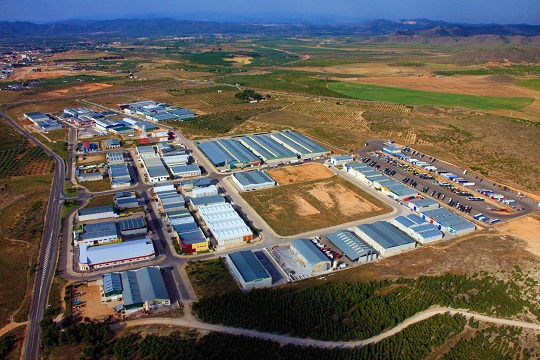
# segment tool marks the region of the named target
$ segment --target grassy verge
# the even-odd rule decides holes
[[[59,276],[54,276],[49,295],[48,303],[48,307],[47,307],[45,316],[55,316],[61,313],[63,306],[63,299],[65,295],[65,289],[67,281]]]
[[[62,209],[62,218],[64,218],[68,213],[79,205],[78,200],[71,200],[67,199],[69,200],[65,200]]]
[[[439,106],[451,108],[464,108],[480,110],[519,110],[530,105],[534,102],[534,98],[521,98],[482,96],[431,92],[373,85],[343,82],[329,84],[329,89],[351,97],[367,100],[402,104]]]
[[[50,131],[46,134],[45,135],[45,136],[53,141],[67,141],[68,133],[69,133],[69,129],[65,128],[57,130],[51,131]]]
[[[115,205],[114,200],[114,195],[105,195],[101,196],[96,196],[91,198],[86,206],[89,207],[95,207],[106,206],[110,205],[113,206]]]
[[[204,261],[189,261],[186,267],[186,272],[198,297],[200,298],[237,291],[238,287],[226,267],[221,258]]]
[[[109,190],[111,189],[110,182],[109,178],[104,178],[106,179],[95,181],[91,181],[80,183],[80,185],[85,187],[91,192],[97,192]]]

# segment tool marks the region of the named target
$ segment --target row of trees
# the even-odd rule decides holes
[[[348,340],[368,338],[396,325],[409,317],[434,305],[470,309],[477,312],[506,317],[518,314],[526,307],[536,309],[537,305],[522,299],[510,284],[489,276],[473,278],[454,275],[446,275],[437,277],[420,277],[416,279],[399,279],[395,282],[386,280],[382,281],[347,284],[330,284],[304,289],[283,288],[279,289],[255,289],[248,293],[233,292],[217,296],[203,298],[192,306],[204,322],[219,323],[235,327],[255,329],[267,332],[289,333],[295,336],[327,340]]]

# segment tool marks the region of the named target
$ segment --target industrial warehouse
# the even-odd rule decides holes
[[[256,288],[270,287],[272,284],[272,278],[271,276],[260,261],[252,251],[246,250],[228,254],[226,258],[233,274],[244,290],[249,290]]]
[[[228,203],[203,206],[199,206],[198,213],[200,217],[206,225],[216,241],[216,247],[219,249],[227,246],[243,244],[244,243],[253,240],[253,233],[244,221],[234,209],[232,205]]]
[[[395,180],[384,175],[365,164],[361,163],[357,163],[353,164],[344,164],[346,171],[367,185],[375,189],[379,190],[384,194],[396,200],[404,200],[418,195],[417,191],[406,186]]]
[[[233,174],[232,177],[233,182],[243,191],[259,190],[268,188],[276,186],[276,182],[269,176],[265,172],[261,170],[262,171],[256,171],[238,172]]]
[[[151,266],[129,271],[107,273],[102,276],[102,303],[112,299],[121,300],[122,304],[116,307],[115,311],[122,311],[127,315],[143,310],[148,311],[170,306],[170,299],[159,267],[155,266]]]
[[[359,237],[383,256],[390,256],[406,250],[413,249],[418,245],[414,240],[398,229],[386,221],[379,221],[371,224],[364,224],[354,228],[353,230]]]
[[[307,239],[297,239],[292,241],[290,245],[290,249],[293,254],[297,255],[298,258],[310,272],[314,273],[319,272],[323,272],[329,270],[331,266],[331,262],[321,251],[314,243]]]
[[[315,142],[300,134],[293,131],[285,131],[283,132],[273,133],[261,135],[245,136],[238,139],[220,139],[203,142],[198,145],[200,149],[209,160],[217,167],[227,167],[232,169],[240,167],[259,165],[263,162],[270,164],[290,163],[299,161],[297,159],[310,159],[317,158],[328,155],[330,151]]]
[[[79,269],[85,271],[123,264],[129,264],[152,259],[155,255],[154,245],[152,239],[146,238],[131,241],[101,246],[87,247],[85,243],[79,245]]]
[[[406,216],[400,216],[392,219],[391,223],[399,229],[417,241],[423,244],[434,241],[439,240],[443,238],[443,233],[439,231],[438,227],[432,224],[428,223],[418,216],[414,214],[411,214]]]
[[[333,244],[350,260],[354,262],[363,263],[378,259],[378,253],[371,247],[354,233],[347,230],[340,230],[333,233],[326,235],[326,238]]]

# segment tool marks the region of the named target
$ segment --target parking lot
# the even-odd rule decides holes
[[[291,253],[290,247],[291,246],[287,245],[273,247],[268,249],[268,251],[281,268],[287,275],[291,281],[301,280],[309,277],[319,275],[324,273],[314,274],[299,261],[297,256]]]
[[[401,161],[392,156],[372,151],[366,151],[361,153],[361,161],[379,171],[415,189],[426,197],[435,199],[446,205],[454,208],[465,216],[475,216],[479,214],[485,215],[482,219],[485,224],[493,223],[520,215],[525,209],[525,204],[521,203],[516,198],[515,210],[510,210],[502,204],[488,202],[486,197],[477,196],[471,191],[483,185],[476,185],[470,186],[471,192],[467,188],[450,181],[443,181],[436,178],[437,174]],[[428,163],[437,164],[437,169],[440,169],[439,164],[442,163],[423,154],[414,153],[410,156],[416,156]],[[459,173],[460,178],[466,175]],[[474,182],[472,178],[470,183]]]

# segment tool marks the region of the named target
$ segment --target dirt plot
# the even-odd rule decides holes
[[[534,215],[525,217],[499,225],[495,227],[499,233],[508,235],[516,238],[525,241],[527,250],[540,257],[540,217],[539,213]]]
[[[277,182],[282,185],[294,183],[325,179],[334,176],[333,172],[324,166],[317,163],[311,163],[313,164],[308,164],[277,169],[267,171],[267,174],[273,178]]]
[[[241,194],[244,198],[263,219],[279,234],[285,236],[292,235],[363,219],[389,212],[390,208],[375,198],[340,177],[335,176],[331,178],[326,178],[284,185],[269,189]]]
[[[80,316],[81,319],[88,318],[92,320],[97,319],[105,319],[111,316],[115,316],[114,307],[122,303],[121,301],[113,300],[107,303],[101,303],[101,297],[100,286],[92,283],[90,284],[81,286],[75,290],[78,292],[74,294],[74,298],[76,298],[83,303],[80,305],[75,305],[74,304],[72,314]],[[80,293],[84,295],[77,295]]]
[[[107,89],[113,85],[101,83],[89,83],[91,84],[86,84],[72,87],[64,89],[47,92],[46,91],[45,95],[54,97],[58,97],[65,96],[69,94],[77,94]]]

